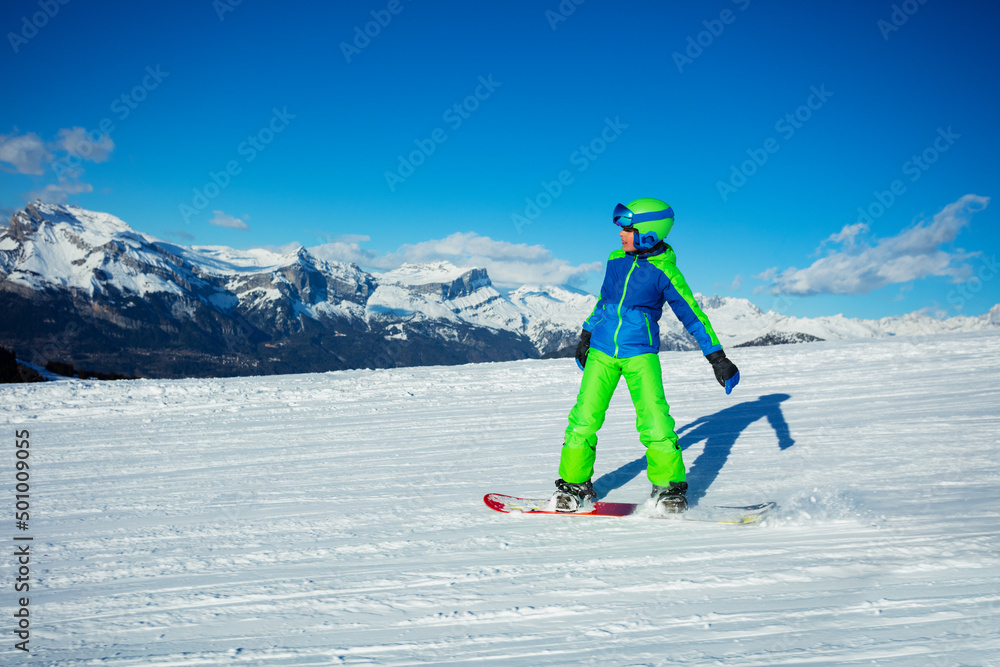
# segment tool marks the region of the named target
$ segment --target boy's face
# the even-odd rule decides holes
[[[619,235],[622,240],[622,247],[625,252],[636,252],[636,249],[634,245],[634,228],[624,228],[620,231]]]

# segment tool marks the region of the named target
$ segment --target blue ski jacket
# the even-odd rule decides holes
[[[696,340],[704,355],[721,350],[722,346],[707,317],[696,301],[681,272],[677,269],[675,252],[667,243],[662,249],[643,255],[616,250],[609,257],[599,300],[590,316],[586,320],[582,328],[591,332],[590,346],[616,358],[626,358],[660,351],[659,323],[664,303],[668,303],[677,318]]]

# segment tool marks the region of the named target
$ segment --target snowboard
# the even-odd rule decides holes
[[[643,504],[597,501],[591,511],[575,512],[557,512],[549,508],[550,499],[533,499],[519,498],[490,492],[482,498],[487,506],[498,512],[516,514],[536,514],[570,516],[622,517],[636,514],[640,516],[689,521],[695,521],[726,524],[748,524],[760,521],[768,512],[776,507],[776,503],[770,502],[744,506],[696,506],[682,513],[667,515],[660,514]]]

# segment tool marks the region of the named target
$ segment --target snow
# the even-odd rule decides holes
[[[495,329],[511,331],[521,331],[523,319],[522,314],[513,304],[503,298],[497,290],[491,286],[486,286],[478,289],[470,295],[455,298],[447,302],[454,307],[464,320],[476,325]]]
[[[374,274],[378,279],[380,283],[389,284],[412,285],[422,285],[442,283],[451,283],[462,278],[467,273],[475,269],[475,267],[464,268],[456,266],[446,261],[439,261],[426,264],[415,264],[405,263],[398,268],[381,274]],[[486,281],[473,286],[477,287],[490,284]]]
[[[320,301],[314,304],[308,305],[297,303],[295,309],[296,314],[304,314],[314,319],[329,318],[338,318],[348,320],[358,320],[363,319],[365,312],[363,306],[346,301],[335,303],[327,301]],[[343,336],[347,334],[335,334]]]
[[[380,282],[367,301],[366,310],[370,318],[411,318],[417,320],[436,320],[455,323],[463,322],[477,326],[510,331],[522,332],[524,318],[516,306],[502,296],[490,283],[484,271],[483,278],[469,279],[471,293],[453,298],[445,298],[436,286],[449,286],[474,270],[457,268],[445,261],[428,266],[404,265],[399,271],[379,275]]]
[[[697,293],[696,297],[708,316],[722,343],[727,348],[756,339],[771,332],[786,333],[804,333],[826,340],[872,338],[896,335],[919,335],[940,333],[980,331],[1000,325],[1000,305],[994,306],[992,310],[980,316],[960,316],[941,318],[920,312],[874,320],[864,320],[837,315],[811,318],[787,316],[772,310],[764,312],[746,299],[714,296],[709,298]],[[682,334],[683,328],[666,307],[660,322],[661,331],[667,334]],[[690,349],[696,349],[692,339]]]
[[[95,276],[95,269],[102,269],[123,292],[144,296],[151,292],[183,293],[179,286],[158,276],[137,270],[137,266],[151,266],[161,270],[173,268],[166,259],[150,245],[155,239],[136,232],[118,218],[110,214],[90,211],[76,207],[36,203],[35,208],[42,219],[33,235],[21,245],[21,254],[14,260],[8,258],[8,281],[36,289],[43,289],[48,285],[75,288],[92,295],[100,286]],[[107,245],[118,243],[123,251],[123,258],[110,258],[103,253]],[[11,238],[6,236],[0,251],[15,251],[19,244],[10,244]]]
[[[661,353],[665,382],[695,497],[708,505],[776,500],[781,507],[763,525],[740,527],[638,518],[527,517],[492,513],[480,500],[487,490],[539,497],[553,489],[563,428],[581,379],[573,359],[247,378],[102,382],[75,380],[0,387],[0,419],[8,434],[30,430],[32,517],[31,586],[31,658],[42,664],[166,665],[469,664],[486,660],[498,665],[997,665],[1000,654],[1000,365],[1000,332],[994,331],[843,341],[732,350],[744,381],[727,397],[698,353]],[[611,500],[638,502],[648,493],[628,392],[620,386],[599,441],[596,486]],[[0,664],[22,659],[10,633],[0,648]],[[0,577],[14,581],[13,548],[0,561]],[[12,488],[14,456],[9,448],[2,474]],[[9,584],[1,602],[10,615],[17,596]]]
[[[260,248],[254,248],[247,250],[240,250],[224,246],[194,246],[188,247],[163,244],[174,254],[187,260],[207,273],[221,276],[272,272],[298,262],[297,252],[283,254]]]
[[[591,313],[598,300],[596,296],[564,287],[534,284],[522,286],[508,293],[507,298],[532,322],[547,323],[551,326],[575,331],[581,328],[583,322]]]

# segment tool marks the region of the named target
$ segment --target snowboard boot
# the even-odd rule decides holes
[[[657,510],[665,514],[675,514],[685,512],[688,508],[688,504],[686,498],[686,492],[689,485],[685,482],[670,482],[668,486],[661,486],[653,485],[652,489],[651,498],[655,501]]]
[[[555,482],[557,489],[552,498],[556,512],[569,512],[586,511],[592,508],[597,496],[590,480],[584,483],[572,484],[557,478]]]

